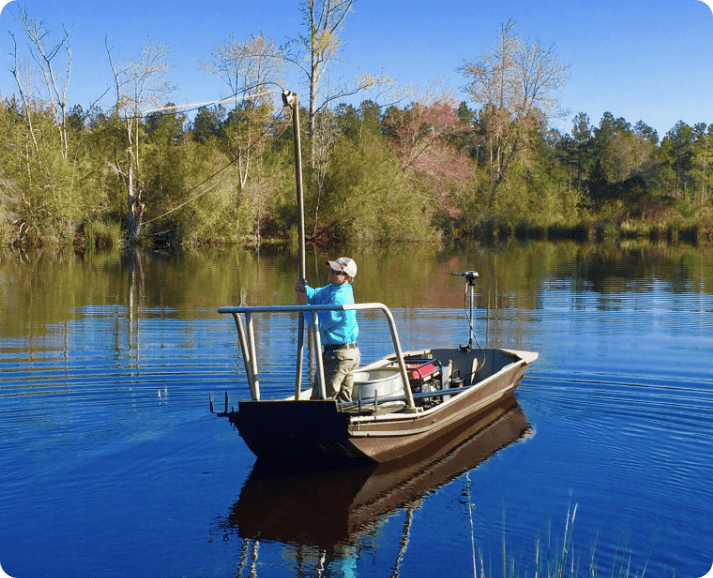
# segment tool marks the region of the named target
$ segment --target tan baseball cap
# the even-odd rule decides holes
[[[348,257],[341,257],[334,261],[327,261],[327,263],[333,270],[343,272],[350,276],[348,277],[355,278],[357,271],[357,266],[354,260]]]

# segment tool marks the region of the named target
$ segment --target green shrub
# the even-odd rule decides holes
[[[618,232],[615,223],[609,219],[598,221],[595,225],[595,232],[596,238],[598,242],[602,242],[616,238],[618,236]]]
[[[621,224],[619,229],[620,235],[623,239],[635,239],[640,237],[642,233],[643,224],[638,221],[626,221]]]
[[[483,239],[487,241],[498,240],[505,240],[509,237],[511,232],[509,224],[505,218],[499,215],[495,215],[486,218],[483,222],[480,228],[480,234]]]
[[[671,244],[678,244],[680,235],[680,227],[679,223],[675,222],[669,222],[667,225],[667,241]]]
[[[85,223],[83,228],[85,243],[85,249],[90,251],[94,250],[115,249],[120,247],[123,241],[122,232],[119,223],[114,222],[94,221],[93,222]]]
[[[649,239],[654,242],[658,242],[662,238],[663,234],[660,226],[656,224],[652,224],[649,229],[648,234]]]

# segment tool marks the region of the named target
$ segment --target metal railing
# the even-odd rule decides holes
[[[322,311],[381,311],[387,319],[397,361],[403,383],[405,397],[408,407],[415,410],[414,396],[411,390],[401,347],[392,313],[386,305],[379,303],[360,303],[347,305],[297,305],[275,306],[228,306],[218,308],[218,314],[232,314],[235,321],[243,354],[246,373],[250,387],[252,400],[260,401],[260,377],[257,361],[253,315],[265,313],[299,313],[299,320],[297,362],[295,386],[295,400],[300,400],[303,367],[304,345],[304,323],[306,314],[311,315],[312,323],[310,329],[317,358],[317,373],[321,399],[327,399],[326,392],[322,349],[319,331],[319,320],[318,313]]]

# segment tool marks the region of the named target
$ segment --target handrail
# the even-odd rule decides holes
[[[413,394],[409,385],[408,376],[398,335],[392,313],[386,305],[379,303],[357,303],[345,305],[294,305],[260,306],[226,306],[218,308],[218,313],[232,315],[236,323],[252,398],[255,402],[260,400],[259,377],[255,348],[254,329],[251,316],[256,313],[300,313],[300,328],[303,328],[303,316],[307,313],[311,313],[313,322],[310,330],[313,335],[313,341],[317,355],[317,362],[321,397],[326,400],[326,394],[322,351],[319,333],[318,311],[351,311],[378,310],[386,315],[402,380],[407,404],[410,409],[416,410]],[[295,400],[299,400],[301,388],[301,369],[303,338],[300,334],[298,342],[298,362],[295,389]],[[245,316],[245,323],[247,327],[247,336],[240,316]]]

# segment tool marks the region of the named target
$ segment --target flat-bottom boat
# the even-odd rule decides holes
[[[230,409],[226,393],[225,411],[217,414],[230,420],[254,454],[262,460],[283,461],[369,461],[382,463],[414,453],[487,410],[514,392],[530,363],[537,359],[538,353],[516,350],[473,347],[473,285],[477,272],[462,273],[470,287],[470,339],[468,344],[452,348],[402,351],[392,314],[386,305],[375,303],[346,305],[262,306],[220,307],[219,313],[232,315],[236,323],[251,394],[251,400],[240,400],[237,409]],[[394,352],[375,362],[360,368],[356,376],[352,402],[339,402],[333,399],[326,399],[318,314],[326,310],[382,311],[389,323]],[[295,393],[285,400],[261,400],[255,341],[253,315],[284,313],[299,314],[298,348]],[[317,360],[316,388],[319,399],[315,399],[311,387],[301,388],[305,315],[312,315],[311,336]]]

